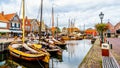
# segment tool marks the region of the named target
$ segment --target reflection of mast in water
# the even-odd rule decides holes
[[[54,68],[53,59],[52,57],[52,68]]]
[[[70,43],[68,46],[68,53],[69,59],[73,57],[74,56],[75,48],[75,44],[74,43]]]
[[[84,53],[86,49],[85,46],[85,39],[84,42],[84,51],[83,49]]]

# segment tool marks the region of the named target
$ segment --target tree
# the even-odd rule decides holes
[[[107,29],[108,30],[109,25],[108,27],[108,25],[104,23],[100,23],[99,25],[99,23],[95,25],[96,30],[99,32],[101,38],[102,44],[103,42],[103,31],[104,33]]]
[[[104,23],[100,23],[99,25],[99,23],[95,25],[96,30],[99,32],[102,32],[100,31],[105,32],[107,30],[108,30],[109,25],[108,27],[108,25]]]

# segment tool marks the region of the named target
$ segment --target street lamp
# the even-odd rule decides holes
[[[105,15],[101,12],[99,15],[99,16],[101,20],[101,24],[102,22],[102,20],[104,16]]]
[[[101,20],[101,25],[102,23],[102,19],[103,21],[104,14],[101,12],[99,15],[99,16]],[[103,44],[103,29],[100,34],[101,36],[101,41]]]

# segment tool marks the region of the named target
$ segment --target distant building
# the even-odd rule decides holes
[[[67,28],[67,32],[70,33],[79,33],[81,31],[76,27],[72,27],[74,28]]]
[[[18,15],[16,14],[18,13],[4,14],[4,12],[3,12],[1,13],[0,14],[0,32],[8,33],[6,34],[10,36],[9,37],[17,36],[21,34],[22,32],[21,28],[23,27],[21,26],[22,24],[20,20]]]
[[[11,37],[18,36],[22,34],[22,24],[21,20],[20,20],[18,15],[16,14],[18,13],[10,13],[12,14],[7,14],[3,16],[9,21],[9,30],[11,31],[10,35],[11,33]]]
[[[114,26],[115,30],[115,35],[119,37],[120,39],[120,22],[118,23]]]
[[[41,31],[44,32],[45,32],[46,28],[45,22],[43,20],[41,26]],[[38,20],[38,24],[40,27],[40,22]]]
[[[85,34],[88,35],[96,36],[97,34],[97,30],[96,29],[88,28],[89,29],[85,30]]]
[[[9,30],[9,22],[4,16],[4,12],[0,13],[0,36],[3,34],[8,34],[12,31]]]
[[[115,32],[115,34],[117,30],[120,30],[120,22],[118,23],[114,26]]]
[[[115,30],[113,25],[109,22],[106,24],[108,25],[108,29],[105,33],[106,37],[114,37],[115,35]]]
[[[65,27],[62,29],[62,33],[66,35],[69,34],[76,34],[80,32],[80,31],[77,27],[65,28]]]
[[[18,15],[17,14],[17,13],[4,14],[3,10],[0,14],[0,35],[3,34],[9,35],[11,37],[18,36],[22,34],[22,28],[23,22],[22,24],[22,19],[20,19]],[[28,33],[33,32],[35,32],[37,35],[39,31],[40,22],[36,19],[29,19],[26,15],[24,24],[25,26],[24,25],[25,33],[26,37],[28,34]],[[44,32],[46,31],[46,26],[44,22],[42,22],[41,31]]]
[[[28,19],[27,15],[25,18],[24,29],[25,27],[25,35],[27,36],[32,30],[32,28],[31,23],[32,19]]]
[[[37,19],[32,19],[31,22],[31,31],[35,33],[38,33],[39,31],[39,21],[38,23]]]

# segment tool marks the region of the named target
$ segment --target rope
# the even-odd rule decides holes
[[[39,61],[37,57],[37,60],[39,64],[42,68],[44,68],[44,67]]]
[[[21,14],[22,2],[22,0],[20,5],[19,16],[18,14],[19,18]]]

